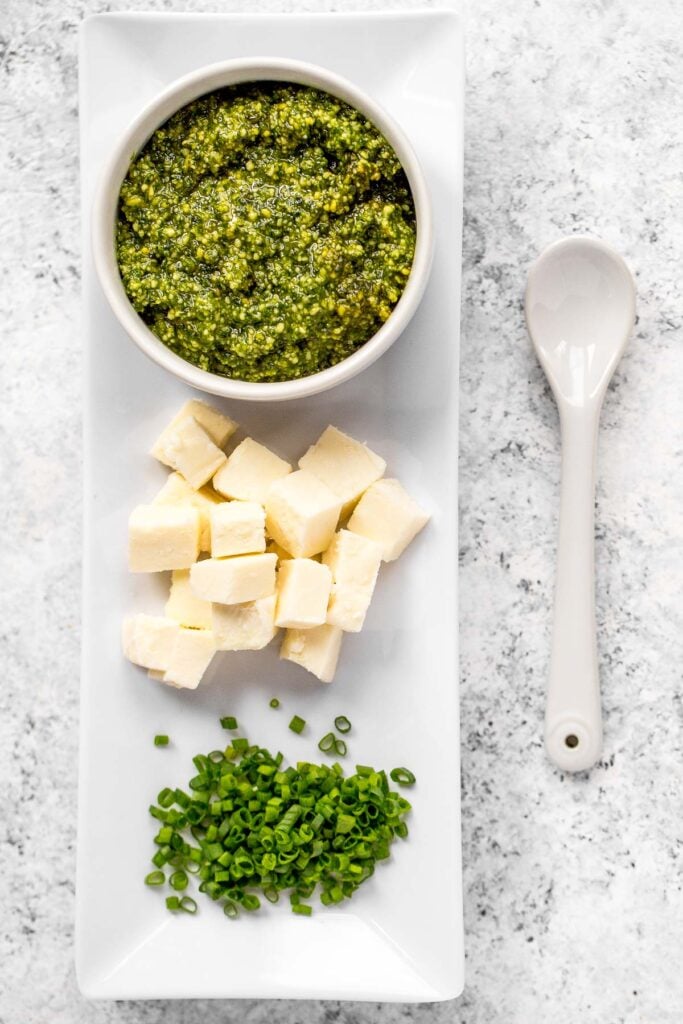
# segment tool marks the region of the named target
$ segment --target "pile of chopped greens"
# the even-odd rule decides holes
[[[386,772],[357,764],[355,774],[345,777],[341,766],[300,762],[294,767],[283,767],[283,756],[250,744],[246,738],[234,738],[227,748],[193,758],[197,774],[189,780],[188,790],[164,788],[149,812],[161,825],[155,837],[157,849],[152,859],[155,869],[144,880],[153,887],[168,884],[173,892],[165,901],[169,910],[196,913],[197,903],[186,891],[194,874],[200,892],[222,904],[227,917],[237,917],[240,910],[253,911],[261,906],[261,896],[273,903],[288,892],[293,913],[309,916],[313,909],[308,900],[318,891],[320,902],[327,907],[352,897],[361,884],[373,875],[377,862],[388,859],[393,840],[409,835],[404,819],[412,805],[390,787]]]

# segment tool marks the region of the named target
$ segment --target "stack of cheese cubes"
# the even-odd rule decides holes
[[[171,572],[171,586],[164,616],[138,614],[124,621],[123,651],[131,661],[148,669],[150,676],[177,687],[196,688],[216,651],[261,650],[281,628],[285,630],[280,656],[304,667],[325,683],[335,675],[343,633],[361,631],[382,561],[395,561],[429,518],[396,480],[384,478],[385,460],[331,425],[299,461],[297,469],[252,438],[243,439],[227,456],[224,448],[238,427],[229,417],[197,399],[184,406],[155,443],[151,453],[173,471],[151,504],[135,507],[129,522],[129,567],[132,572]]]

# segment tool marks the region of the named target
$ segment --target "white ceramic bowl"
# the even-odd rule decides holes
[[[93,215],[92,241],[95,264],[101,285],[116,316],[129,335],[146,355],[187,383],[199,389],[229,398],[261,401],[293,399],[323,391],[347,380],[371,364],[390,347],[412,318],[425,289],[431,265],[433,245],[433,233],[430,201],[423,173],[410,143],[393,119],[368,96],[349,82],[333,73],[317,66],[295,61],[265,58],[234,60],[208,66],[177,80],[148,105],[123,135],[106,166],[96,194]],[[318,88],[332,94],[358,109],[381,131],[396,152],[408,179],[415,205],[417,233],[414,260],[403,294],[386,322],[361,348],[335,366],[301,379],[274,383],[245,382],[204,371],[175,354],[154,335],[134,309],[126,294],[119,274],[115,252],[115,229],[119,191],[133,155],[141,149],[156,129],[180,108],[207,93],[226,86],[258,81],[288,81]]]

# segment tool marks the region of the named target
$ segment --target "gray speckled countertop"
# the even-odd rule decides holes
[[[460,1001],[434,1006],[310,1003],[86,1003],[76,989],[72,952],[79,653],[80,443],[79,231],[77,129],[77,27],[85,13],[131,6],[116,0],[2,0],[0,23],[0,223],[2,227],[1,575],[0,602],[4,672],[0,695],[1,836],[0,1019],[4,1024],[158,1024],[251,1022],[392,1024],[405,1019],[425,1024],[676,1024],[683,1019],[681,859],[681,463],[681,345],[683,10],[677,0],[472,0],[469,11],[461,447],[461,608],[463,804],[467,986]],[[599,234],[621,250],[638,276],[638,327],[604,403],[597,503],[597,601],[605,719],[605,758],[591,774],[564,777],[543,759],[540,737],[549,640],[559,466],[556,410],[526,338],[521,306],[526,267],[541,246],[573,230]],[[236,10],[239,3],[156,2],[132,5],[150,9]],[[306,10],[421,5],[320,3],[308,0]],[[290,9],[291,4],[255,0],[248,9]]]

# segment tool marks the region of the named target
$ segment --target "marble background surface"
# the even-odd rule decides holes
[[[676,1024],[683,1019],[681,860],[681,464],[681,341],[683,9],[676,0],[473,0],[466,16],[468,36],[465,257],[462,362],[461,527],[463,826],[467,943],[467,987],[460,1001],[434,1006],[252,1002],[87,1004],[76,990],[72,950],[79,652],[80,398],[77,27],[85,13],[130,7],[118,0],[0,0],[0,173],[2,382],[0,623],[3,661],[0,726],[1,828],[0,1015],[1,1024],[178,1024],[288,1023],[545,1024]],[[541,246],[574,230],[599,234],[622,250],[638,277],[639,317],[635,335],[611,387],[604,407],[597,506],[597,602],[605,718],[604,759],[592,773],[570,779],[549,767],[540,748],[543,690],[547,668],[559,466],[556,410],[526,338],[521,305],[526,267]],[[140,9],[239,10],[232,0],[218,4],[140,0]],[[353,3],[309,1],[307,10],[351,8]],[[256,0],[248,9],[289,10],[293,4]]]

